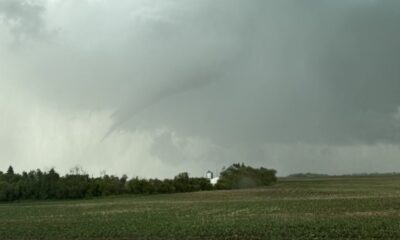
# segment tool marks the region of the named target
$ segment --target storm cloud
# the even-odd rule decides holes
[[[18,42],[23,40],[24,38],[39,37],[45,33],[44,23],[42,18],[42,14],[44,10],[42,6],[31,1],[17,0],[2,0],[0,3],[0,20],[7,26],[9,30],[13,35],[14,41]]]
[[[396,157],[400,151],[399,91],[400,87],[400,29],[400,4],[395,1],[323,1],[207,0],[203,1],[185,0],[169,1],[153,0],[117,1],[20,1],[0,0],[0,83],[2,124],[0,135],[3,157],[0,166],[11,164],[21,166],[68,168],[79,163],[91,173],[106,169],[112,172],[146,176],[169,176],[179,171],[188,171],[198,175],[238,161],[275,168],[282,174],[301,171],[312,171],[334,173],[390,171],[400,167]]]

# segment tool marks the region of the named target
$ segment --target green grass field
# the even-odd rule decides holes
[[[400,177],[350,177],[340,178],[297,180],[284,179],[272,187],[248,190],[204,192],[162,195],[138,196],[130,196],[74,201],[26,202],[7,204],[0,204],[0,239],[171,239],[400,239]]]

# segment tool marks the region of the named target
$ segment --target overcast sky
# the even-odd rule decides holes
[[[103,170],[111,174],[146,177],[171,177],[186,170],[194,176],[203,176],[208,169],[216,171],[235,162],[277,169],[279,175],[301,172],[315,172],[335,174],[362,172],[400,172],[400,0],[274,0],[0,0],[0,169],[4,171],[12,164],[17,172],[39,168],[47,170],[54,166],[62,174],[77,165],[97,176]]]

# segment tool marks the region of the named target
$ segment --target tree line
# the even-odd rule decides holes
[[[172,179],[142,179],[137,177],[129,179],[125,174],[121,177],[106,174],[100,177],[91,177],[86,173],[80,169],[76,168],[68,174],[62,176],[53,169],[48,171],[34,170],[20,174],[14,172],[11,165],[5,173],[0,171],[0,201],[31,200],[62,199],[79,199],[113,195],[130,194],[152,194],[175,193],[216,190],[219,189],[230,189],[268,185],[276,181],[275,170],[270,170],[262,168],[256,169],[239,164],[235,164],[221,172],[221,178],[214,187],[207,178],[189,177],[188,172],[180,173]]]

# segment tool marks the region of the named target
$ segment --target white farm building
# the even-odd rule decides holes
[[[218,182],[219,178],[220,177],[214,177],[214,173],[211,171],[207,171],[206,174],[206,178],[209,179],[211,184],[214,185]]]
[[[211,184],[214,185],[218,182],[219,178],[220,177],[216,177],[211,179],[210,180]]]

